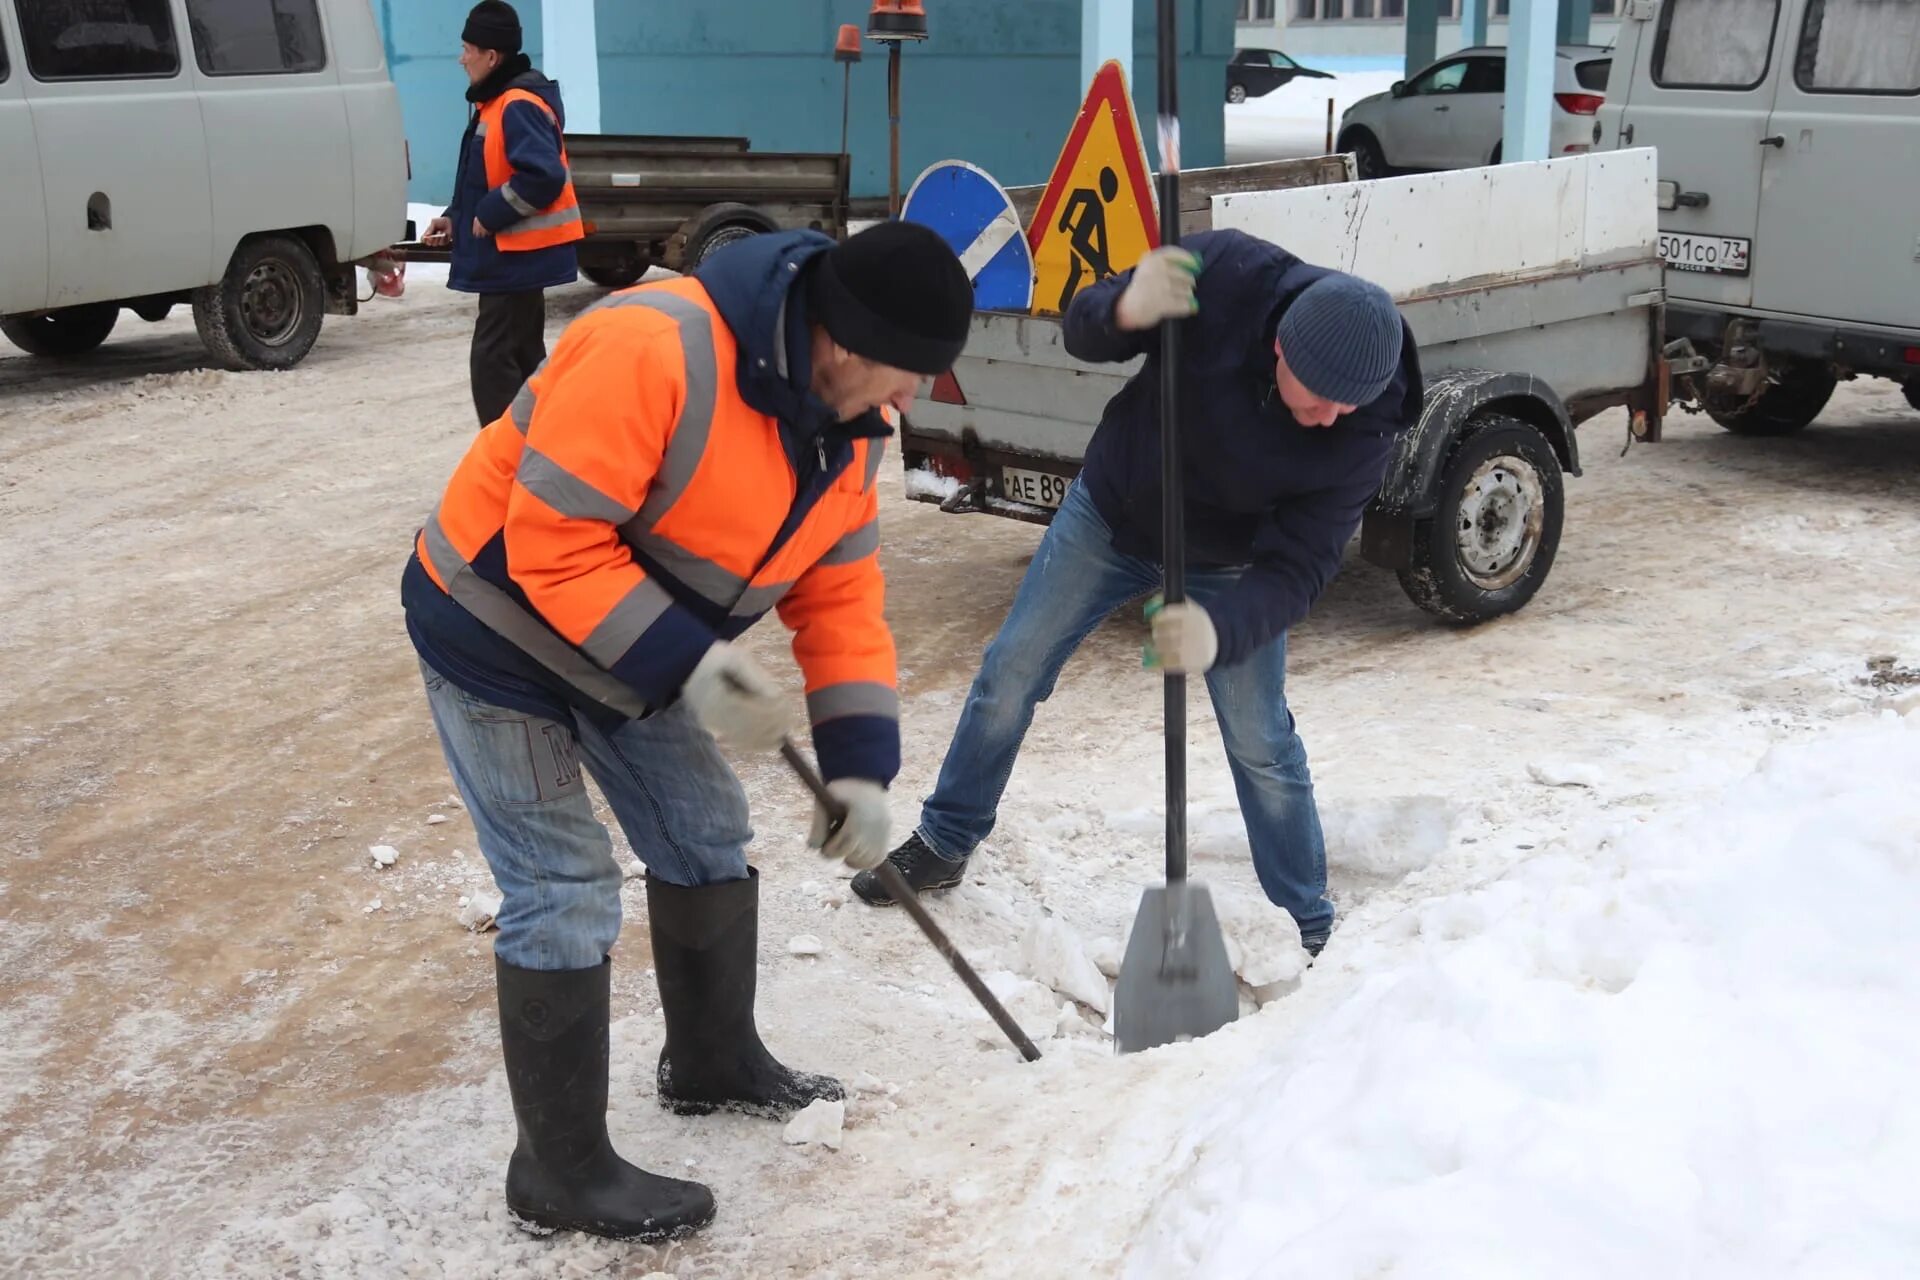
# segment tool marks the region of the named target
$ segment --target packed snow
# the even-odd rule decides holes
[[[1264,96],[1224,106],[1227,161],[1233,163],[1312,157],[1327,153],[1328,107],[1331,102],[1336,146],[1340,118],[1356,101],[1388,90],[1393,82],[1404,77],[1402,71],[1364,64],[1349,68],[1334,62],[1319,68],[1333,72],[1333,80],[1299,78]]]

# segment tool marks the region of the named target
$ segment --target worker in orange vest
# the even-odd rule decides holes
[[[475,106],[464,137],[450,207],[430,223],[422,243],[452,246],[449,288],[480,295],[470,361],[472,395],[481,426],[497,418],[546,356],[544,290],[574,281],[578,270],[575,243],[584,238],[584,228],[569,171],[564,139],[564,109],[558,85],[534,69],[522,49],[522,31],[517,12],[504,0],[483,0],[472,9],[463,30],[460,63],[471,81],[466,100]]]
[[[502,1044],[520,1137],[506,1177],[509,1209],[534,1225],[653,1240],[699,1228],[715,1211],[706,1187],[642,1171],[614,1154],[606,1136],[610,957],[621,922],[621,871],[582,780],[591,774],[641,862],[665,1035],[657,1070],[658,1101],[681,1115],[724,1109],[777,1118],[845,1093],[835,1079],[787,1069],[756,1032],[757,872],[747,864],[748,800],[715,741],[749,753],[777,748],[789,729],[789,699],[734,640],[771,609],[791,631],[820,771],[850,815],[834,830],[816,805],[811,843],[856,868],[873,867],[888,850],[887,792],[900,758],[894,643],[885,620],[878,552],[878,480],[891,414],[907,410],[922,379],[947,372],[964,345],[971,317],[972,285],[953,251],[928,228],[888,221],[837,244],[809,230],[752,237],[714,254],[692,275],[619,292],[574,321],[504,415],[480,432],[418,537],[403,578],[403,602],[443,751],[502,895],[495,952]]]

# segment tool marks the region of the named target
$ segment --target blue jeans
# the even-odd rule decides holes
[[[474,823],[479,845],[503,898],[495,954],[509,965],[538,971],[597,967],[609,953],[621,926],[621,875],[606,828],[596,819],[582,775],[583,765],[601,789],[636,854],[651,874],[673,885],[692,886],[739,880],[748,876],[745,847],[752,837],[746,795],[713,741],[682,703],[607,733],[578,714],[564,723],[495,705],[474,696],[422,664],[430,708],[453,779]]]
[[[1113,550],[1110,531],[1081,484],[1074,484],[1057,512],[972,686],[932,795],[924,803],[918,834],[937,854],[954,861],[965,859],[993,830],[997,808],[1037,705],[1050,696],[1061,668],[1084,639],[1113,610],[1160,587],[1160,565]],[[1284,697],[1285,638],[1283,634],[1244,660],[1208,671],[1206,679],[1233,777],[1259,880],[1269,899],[1292,915],[1306,939],[1326,935],[1335,914],[1326,896],[1325,848],[1305,753]],[[1241,569],[1191,570],[1186,578],[1190,597],[1204,604],[1235,584]]]

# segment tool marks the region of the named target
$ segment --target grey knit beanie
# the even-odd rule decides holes
[[[1350,275],[1335,273],[1316,281],[1296,296],[1280,317],[1275,335],[1283,360],[1303,385],[1315,395],[1342,404],[1364,407],[1385,392],[1399,366],[1402,349],[1402,322],[1389,294],[1379,286]]]

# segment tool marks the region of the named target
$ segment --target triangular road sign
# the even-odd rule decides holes
[[[1106,276],[1126,271],[1159,242],[1157,210],[1145,152],[1121,63],[1109,60],[1098,70],[1028,228],[1036,275],[1032,306],[1035,314],[1061,314],[1078,290]]]

